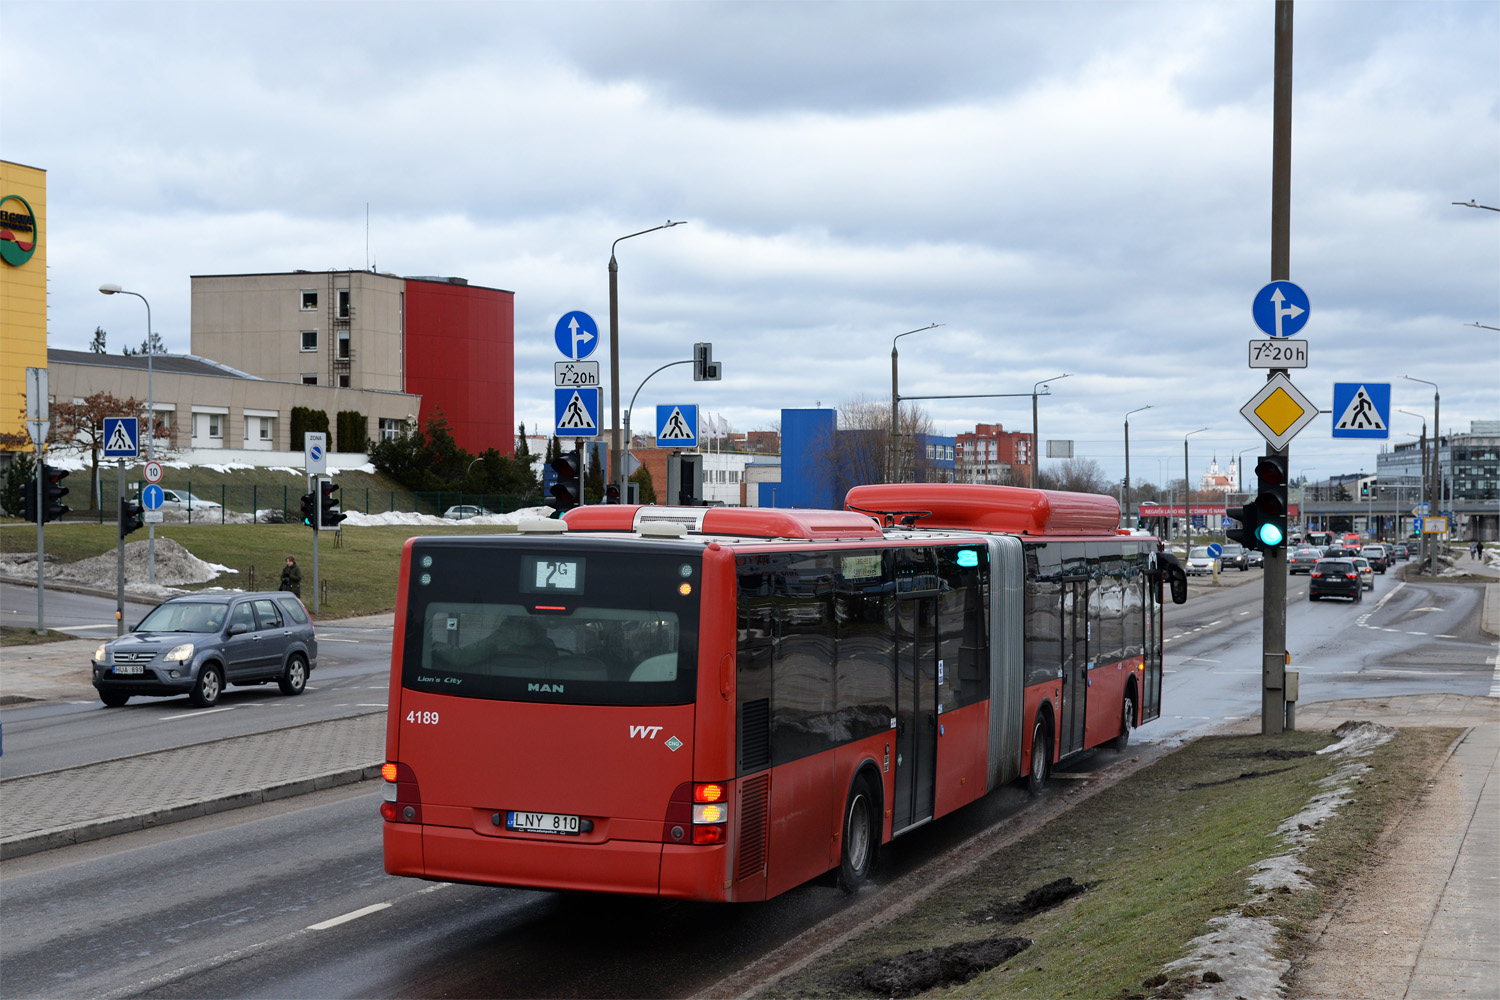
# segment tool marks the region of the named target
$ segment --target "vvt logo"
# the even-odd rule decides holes
[[[660,726],[631,725],[629,728],[630,732],[630,738],[654,739],[664,727]]]

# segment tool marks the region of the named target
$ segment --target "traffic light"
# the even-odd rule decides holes
[[[1248,550],[1260,550],[1256,532],[1260,524],[1259,509],[1253,501],[1243,505],[1237,513],[1231,511],[1227,516],[1239,522],[1239,527],[1231,527],[1226,532],[1226,536],[1230,541],[1240,543]]]
[[[304,525],[317,528],[317,494],[309,493],[302,496],[300,508]]]
[[[119,537],[123,538],[144,525],[142,514],[144,509],[141,503],[121,497],[119,501]]]
[[[717,380],[722,379],[722,369],[721,364],[712,360],[711,352],[712,346],[710,342],[694,343],[694,381]]]
[[[339,488],[332,480],[319,480],[319,521],[318,528],[323,529],[335,529],[339,523],[347,517],[340,509],[335,494]]]
[[[1256,522],[1253,528],[1253,537],[1259,550],[1267,552],[1284,547],[1287,535],[1288,495],[1288,482],[1287,459],[1283,456],[1265,455],[1260,457],[1255,468],[1258,492],[1253,503],[1256,509]]]
[[[582,496],[582,487],[580,463],[576,453],[563,453],[549,463],[549,467],[556,473],[557,481],[550,489],[551,496],[545,503],[555,511],[554,517],[560,517],[563,513],[580,505]]]
[[[609,504],[621,504],[621,499],[620,487],[617,484],[611,483],[606,486],[604,503]]]
[[[26,481],[21,485],[22,495],[22,511],[24,520],[35,523],[38,521],[37,510],[37,480],[33,478]]]
[[[1360,493],[1361,499],[1368,499],[1370,495],[1370,487],[1368,481],[1362,481],[1360,485]]]
[[[61,502],[61,498],[68,494],[69,490],[61,485],[61,481],[69,475],[68,471],[45,465],[41,465],[41,473],[43,480],[42,513],[44,522],[59,520],[72,509]]]

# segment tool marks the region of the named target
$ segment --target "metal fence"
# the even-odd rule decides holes
[[[189,481],[164,487],[173,492],[192,496],[186,509],[164,511],[167,523],[295,523],[301,520],[301,499],[306,488],[300,484],[269,486],[194,485]],[[337,495],[342,510],[370,515],[398,512],[441,516],[454,507],[476,507],[485,513],[500,514],[544,504],[541,495],[475,494],[456,491],[426,492],[394,491],[341,487]],[[83,509],[74,489],[66,499],[74,509],[68,520],[87,519],[103,523],[117,520],[118,500],[115,476],[101,476],[98,509]],[[127,488],[127,497],[136,498],[136,492]]]

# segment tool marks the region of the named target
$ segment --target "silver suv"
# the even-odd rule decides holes
[[[213,706],[227,684],[248,685],[276,681],[285,695],[300,695],[317,660],[317,646],[313,623],[298,597],[286,592],[193,594],[171,598],[148,613],[130,633],[99,645],[92,658],[92,681],[105,706],[122,707],[132,695],[160,696],[187,693],[196,706]]]

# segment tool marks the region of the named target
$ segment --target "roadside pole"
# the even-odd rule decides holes
[[[46,631],[44,611],[44,599],[45,591],[43,567],[44,555],[44,541],[43,524],[45,520],[44,507],[44,452],[41,443],[36,443],[35,448],[37,456],[35,482],[37,494],[36,507],[38,513],[37,520],[37,615],[36,634],[44,635]]]
[[[123,615],[125,588],[125,537],[123,526],[117,532],[117,637],[125,633],[125,623]],[[117,505],[123,504],[125,495],[125,459],[117,459]]]
[[[319,612],[319,539],[321,524],[321,488],[322,476],[312,476],[309,481],[310,492],[314,495],[313,538],[312,593],[312,610],[315,615]]]
[[[1290,281],[1289,249],[1291,164],[1293,0],[1276,0],[1274,16],[1273,157],[1271,241],[1271,281]],[[1264,552],[1263,589],[1263,648],[1262,735],[1281,734],[1286,727],[1285,674],[1287,563],[1287,546],[1284,542]],[[1270,446],[1267,453],[1286,458],[1285,468],[1290,469],[1289,449]],[[1268,370],[1268,380],[1287,375],[1287,368]]]

